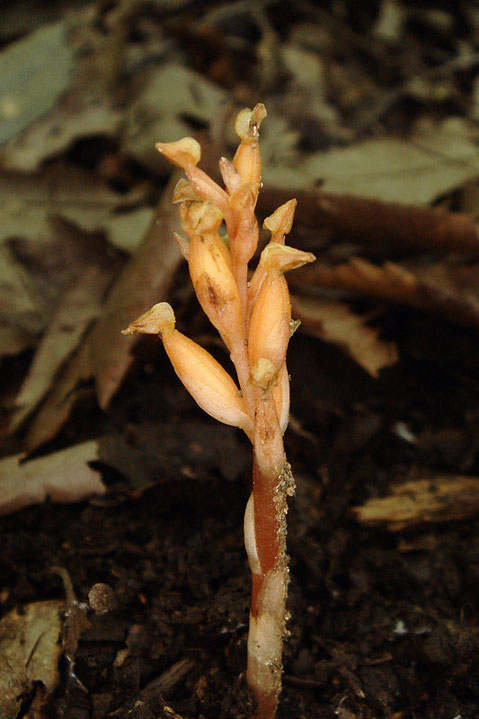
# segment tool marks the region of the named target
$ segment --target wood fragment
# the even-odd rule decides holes
[[[435,477],[411,480],[392,487],[389,495],[381,498],[372,498],[362,505],[353,508],[353,514],[360,523],[366,526],[380,526],[392,531],[397,531],[431,523],[455,521],[467,519],[479,513],[479,477],[475,477],[439,475]]]
[[[384,262],[380,266],[357,256],[348,261],[337,265],[332,265],[316,262],[313,268],[299,269],[295,279],[301,283],[344,290],[351,292],[363,294],[389,302],[397,303],[421,309],[447,319],[463,327],[479,330],[479,301],[476,290],[478,269],[472,265],[466,268],[456,267],[443,262],[437,262],[426,265],[408,263],[408,267],[391,262]]]

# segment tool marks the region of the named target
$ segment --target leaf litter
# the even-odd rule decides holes
[[[208,456],[209,430],[189,425],[177,437],[174,426],[138,422],[136,404],[131,415],[134,427],[118,430],[118,391],[132,392],[129,374],[138,348],[116,332],[152,303],[172,296],[194,326],[198,321],[178,273],[175,287],[171,282],[181,260],[171,236],[175,226],[164,162],[152,151],[154,142],[210,130],[212,141],[228,157],[232,131],[228,123],[238,107],[264,100],[270,112],[262,139],[264,150],[262,217],[287,198],[300,196],[295,231],[305,247],[319,254],[319,264],[296,277],[295,312],[303,318],[303,329],[335,347],[308,356],[322,378],[313,410],[300,424],[316,442],[294,452],[297,461],[323,443],[323,433],[344,433],[302,468],[305,475],[317,470],[317,494],[302,516],[301,540],[291,553],[299,557],[300,573],[339,603],[345,596],[344,616],[362,600],[363,584],[387,550],[375,534],[376,554],[353,558],[337,526],[349,499],[356,508],[388,497],[383,476],[393,471],[374,462],[385,421],[367,397],[345,410],[339,398],[331,420],[323,397],[340,393],[346,372],[336,346],[366,370],[369,393],[380,392],[391,376],[404,378],[404,350],[400,333],[382,331],[396,303],[477,331],[477,226],[468,212],[477,216],[478,138],[474,117],[477,86],[472,33],[456,37],[451,27],[479,27],[471,8],[447,8],[439,15],[383,0],[373,18],[360,11],[331,12],[308,2],[289,10],[287,26],[281,16],[282,3],[268,4],[258,13],[242,2],[203,10],[196,17],[187,3],[137,3],[95,4],[46,18],[50,25],[28,21],[0,54],[0,65],[11,52],[35,48],[39,31],[62,27],[55,36],[69,59],[62,74],[45,73],[46,92],[37,101],[33,80],[19,112],[19,84],[0,93],[0,111],[12,120],[0,151],[1,273],[0,348],[6,369],[20,351],[33,353],[9,419],[19,453],[2,461],[16,483],[10,507],[60,496],[67,473],[73,485],[71,498],[85,498],[90,481],[104,494],[105,486],[88,463],[99,460],[141,491],[166,473],[196,488],[205,466],[234,483],[243,468]],[[403,696],[414,683],[415,698],[427,696],[421,678],[404,680],[388,660],[374,655],[367,643],[381,644],[380,629],[373,638],[368,629],[363,647],[368,662],[382,661],[372,690],[365,665],[345,670],[347,636],[329,635],[322,655],[343,657],[342,661],[319,660],[306,642],[287,691],[299,712],[340,710],[344,716],[394,714],[399,705],[390,688],[399,681]],[[387,434],[388,456],[399,484],[414,462],[419,483],[404,491],[426,509],[442,496],[438,522],[462,521],[450,508],[468,504],[465,480],[475,480],[474,447],[467,468],[473,476],[446,475],[432,448]],[[78,452],[71,475],[64,452],[77,452],[76,423],[64,427],[85,387],[90,393],[89,415],[116,426],[111,439]],[[216,688],[215,674],[208,674],[191,690],[200,714],[232,715],[229,691],[208,703]],[[408,700],[425,719],[467,714],[450,684],[429,714],[430,699]],[[308,555],[320,515],[330,534],[321,551],[331,573]],[[292,686],[303,677],[326,688],[320,709]],[[375,416],[361,445],[356,445],[341,417],[351,410],[360,428]],[[133,707],[114,705],[96,693],[92,699],[95,717],[106,716],[102,703],[126,716]],[[409,410],[401,396],[385,411],[402,421]],[[64,429],[42,457],[23,462],[25,450],[39,449]],[[463,434],[460,408],[447,417],[449,431]],[[381,504],[381,528],[400,530]],[[91,378],[106,416],[94,413]],[[424,418],[416,407],[408,424],[416,431]],[[409,447],[394,466],[395,440]],[[359,394],[364,381],[355,374],[351,396]],[[456,680],[468,663],[464,654],[454,669]],[[421,393],[423,403],[434,402],[435,392]],[[140,660],[132,653],[119,673]],[[169,388],[162,387],[154,399],[161,404]],[[140,390],[135,403],[151,408]],[[441,412],[431,413],[431,423],[440,422]],[[233,441],[227,452],[240,457]],[[390,635],[381,645],[392,652]],[[338,453],[354,468],[345,470]],[[425,475],[434,479],[427,486],[420,483]],[[179,402],[178,414],[191,411]],[[113,246],[132,256],[127,261]],[[299,491],[311,491],[305,479]],[[133,673],[150,682],[150,674]]]

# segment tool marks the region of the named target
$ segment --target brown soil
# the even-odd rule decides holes
[[[478,474],[477,441],[473,418],[478,414],[477,337],[419,313],[390,309],[380,321],[385,334],[399,344],[400,362],[374,382],[335,349],[300,336],[292,342],[290,363],[293,385],[293,424],[285,441],[298,486],[288,517],[291,570],[289,639],[285,647],[284,685],[278,719],[473,719],[479,715],[479,657],[478,600],[479,556],[478,521],[471,520],[417,527],[399,533],[363,528],[352,519],[351,508],[372,496],[387,494],[389,482],[427,473]],[[250,717],[251,703],[244,680],[250,577],[242,541],[242,516],[248,493],[249,447],[240,435],[205,418],[183,391],[161,354],[152,362],[139,361],[106,417],[86,400],[57,445],[70,444],[96,432],[105,436],[102,472],[112,491],[106,500],[71,506],[43,505],[1,519],[0,585],[9,588],[4,610],[30,601],[64,596],[60,579],[49,570],[54,565],[67,568],[79,599],[85,601],[93,583],[107,582],[115,592],[117,608],[104,615],[91,615],[92,625],[82,636],[74,668],[86,691],[62,668],[63,682],[46,715],[71,719],[153,719],[178,716],[187,719],[238,719]],[[398,436],[396,422],[403,422],[418,441],[412,443]],[[136,479],[138,487],[153,481],[153,487],[131,491]],[[31,697],[26,694],[22,712],[27,712]]]

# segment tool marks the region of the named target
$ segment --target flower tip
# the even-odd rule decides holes
[[[295,211],[297,204],[297,200],[293,198],[276,209],[275,212],[264,220],[263,227],[273,233],[281,233],[285,235],[289,233],[292,227]]]
[[[314,254],[310,252],[305,252],[289,246],[274,242],[270,242],[262,251],[260,261],[261,265],[266,272],[273,272],[278,271],[281,273],[301,267],[305,264],[313,262],[316,258]]]
[[[185,169],[189,167],[197,165],[201,158],[201,146],[193,137],[186,137],[174,142],[164,143],[156,143],[155,148],[171,162],[176,165]]]
[[[200,199],[196,194],[189,180],[185,178],[180,178],[177,183],[174,189],[172,203],[177,204],[183,202],[188,202],[199,201]]]
[[[216,231],[222,222],[223,216],[219,208],[215,205],[208,201],[195,201],[197,202],[185,203],[180,206],[180,215],[183,228],[190,236],[193,234],[199,234]]]
[[[163,302],[155,305],[149,310],[134,321],[124,330],[122,330],[122,334],[161,334],[165,332],[172,331],[175,327],[175,317],[173,309],[169,303]]]
[[[253,110],[246,108],[238,113],[235,123],[235,131],[242,141],[247,142],[251,142],[258,139],[258,132],[261,124],[267,115],[267,111],[263,103],[258,103]]]

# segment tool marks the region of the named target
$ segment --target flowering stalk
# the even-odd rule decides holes
[[[242,428],[253,444],[253,489],[246,508],[244,523],[245,544],[252,575],[252,595],[248,644],[247,680],[256,697],[256,719],[274,719],[281,688],[282,646],[285,629],[288,570],[286,551],[286,527],[287,497],[294,494],[294,481],[285,456],[282,439],[289,417],[289,381],[286,365],[287,345],[296,325],[292,320],[289,292],[283,273],[314,260],[314,255],[284,245],[284,239],[291,229],[296,202],[292,199],[277,209],[263,224],[271,233],[271,240],[264,250],[252,278],[248,283],[248,264],[257,249],[258,227],[254,212],[260,187],[261,162],[258,138],[259,127],[267,113],[261,103],[253,109],[240,111],[234,127],[241,141],[232,162],[220,159],[220,169],[226,189],[222,188],[197,167],[201,153],[200,145],[192,138],[157,145],[157,149],[173,163],[183,168],[189,178],[178,183],[173,201],[179,202],[182,226],[189,239],[176,237],[178,244],[189,265],[190,276],[200,305],[221,336],[229,351],[236,370],[238,385],[207,351],[176,330],[173,309],[166,303],[160,303],[130,324],[125,333],[159,334],[177,375],[199,405],[219,421]],[[229,237],[222,238],[218,229],[224,219]]]

